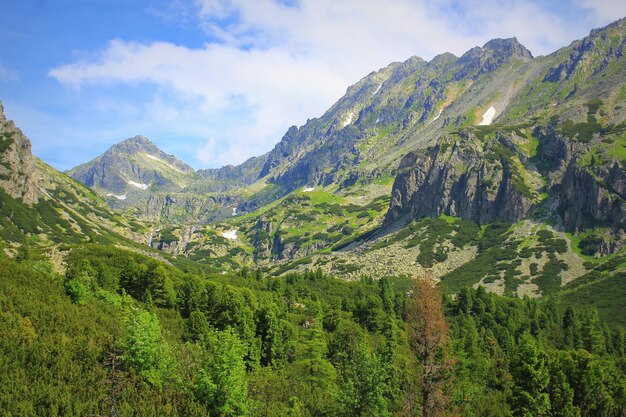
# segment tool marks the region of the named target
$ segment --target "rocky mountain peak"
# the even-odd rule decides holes
[[[187,173],[193,173],[194,169],[189,166],[185,163],[179,160],[173,155],[165,153],[146,137],[142,135],[137,135],[137,136],[127,139],[112,146],[104,155],[121,154],[127,156],[134,156],[140,154],[146,154],[155,161],[160,160],[170,165],[175,169]]]
[[[532,53],[518,41],[516,37],[505,39],[498,38],[488,41],[483,47],[484,50],[491,50],[497,55],[508,57],[516,57],[526,61],[533,59]]]
[[[604,27],[591,30],[589,36],[592,37],[603,34],[604,32],[616,29],[622,30],[622,31],[626,29],[626,17],[625,17],[611,23]]]
[[[66,172],[69,176],[90,187],[103,190],[107,196],[123,201],[132,194],[144,194],[149,192],[148,188],[156,190],[179,190],[188,184],[189,178],[194,174],[195,170],[172,155],[167,154],[160,149],[145,136],[139,135],[115,144],[104,153],[88,163],[76,167]]]
[[[455,79],[460,80],[470,77],[474,78],[486,73],[495,71],[514,60],[520,60],[524,62],[531,61],[533,57],[530,51],[518,42],[516,38],[511,38],[507,39],[493,39],[486,43],[482,48],[477,46],[469,50],[458,59],[457,64],[459,71],[455,74]]]
[[[146,137],[142,135],[138,135],[122,141],[112,146],[111,149],[116,151],[129,153],[144,152],[149,152],[160,153],[161,151],[155,144]]]

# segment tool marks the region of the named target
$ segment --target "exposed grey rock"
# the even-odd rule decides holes
[[[393,187],[392,196],[385,224],[390,224],[408,215],[415,218],[437,216],[444,214],[453,216],[483,224],[495,221],[515,222],[525,216],[532,205],[532,200],[514,186],[510,160],[501,155],[493,159],[487,159],[474,148],[461,146],[457,142],[444,142],[423,152],[407,154],[401,161]]]
[[[14,122],[6,119],[2,103],[0,101],[0,187],[12,197],[21,199],[25,203],[30,205],[37,202],[39,196],[38,183],[36,172],[35,162],[32,155],[32,150],[31,143],[21,130],[15,126]]]
[[[138,216],[143,219],[168,223],[178,223],[185,222],[191,219],[199,223],[206,223],[222,219],[231,215],[231,209],[229,208],[237,205],[239,200],[236,196],[226,195],[208,195],[204,196],[196,194],[177,193],[175,194],[164,194],[150,195],[143,199],[143,204],[138,207],[139,211]]]
[[[599,226],[608,226],[618,230],[626,231],[626,174],[623,167],[616,161],[593,170],[588,167],[577,166],[576,160],[572,160],[563,178],[560,195],[560,204],[558,208],[566,228],[570,230],[581,230],[587,228]]]

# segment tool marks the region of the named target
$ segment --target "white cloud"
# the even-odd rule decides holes
[[[626,3],[622,0],[578,0],[577,2],[580,7],[591,11],[594,24],[605,24],[616,19],[617,18],[626,16]]]
[[[172,7],[187,21],[192,11],[208,34],[208,42],[200,49],[164,42],[143,43],[113,39],[94,59],[75,62],[52,69],[49,74],[68,87],[77,88],[153,85],[154,93],[151,101],[140,106],[122,103],[119,108],[127,108],[128,124],[134,118],[138,127],[162,128],[176,136],[190,135],[204,137],[204,145],[197,148],[196,157],[205,166],[242,162],[245,158],[266,152],[278,141],[290,124],[301,124],[308,118],[319,116],[338,99],[348,86],[371,71],[414,55],[429,59],[439,53],[449,51],[459,55],[475,45],[481,45],[492,38],[515,36],[535,54],[545,54],[574,40],[570,32],[572,24],[555,12],[548,11],[532,0],[468,0],[463,2],[428,0],[302,0],[291,2],[272,0],[197,0],[184,10],[183,2],[177,0]],[[137,108],[144,108],[145,114],[136,116]],[[604,13],[601,5],[593,10]]]
[[[156,123],[165,125],[180,124],[180,130],[190,132],[189,117],[182,112],[193,112],[209,126],[213,125],[213,134],[223,145],[209,158],[205,155],[201,160],[206,164],[237,163],[260,152],[266,152],[279,139],[289,123],[302,123],[308,115],[318,115],[345,90],[346,82],[331,71],[304,57],[294,57],[278,49],[259,51],[243,51],[227,45],[209,44],[200,49],[192,49],[167,43],[142,44],[116,40],[111,42],[96,61],[68,64],[51,70],[50,75],[69,87],[79,88],[93,85],[123,83],[127,84],[152,83],[170,92],[166,99],[157,94],[153,102],[148,104],[146,109]],[[197,106],[191,109],[188,103],[192,103]],[[197,127],[199,119],[191,123]]]

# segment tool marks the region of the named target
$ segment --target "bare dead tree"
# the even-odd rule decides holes
[[[411,349],[415,355],[417,361],[420,366],[418,379],[410,390],[407,400],[407,407],[412,415],[417,414],[418,402],[422,417],[432,417],[440,415],[445,409],[448,404],[448,399],[444,388],[448,371],[452,365],[446,356],[446,347],[448,340],[448,326],[444,316],[441,293],[430,277],[420,277],[415,279],[413,290],[405,306],[404,317],[407,324],[407,332]],[[416,395],[421,401],[416,401]]]

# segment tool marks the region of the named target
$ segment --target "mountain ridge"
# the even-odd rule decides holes
[[[415,56],[372,72],[347,88],[345,95],[319,117],[308,120],[302,127],[291,126],[272,150],[241,165],[188,173],[185,186],[173,190],[148,187],[122,202],[109,197],[108,204],[155,224],[150,246],[197,261],[270,268],[281,273],[317,266],[329,273],[354,278],[359,275],[430,269],[444,282],[480,283],[506,293],[538,296],[585,274],[594,256],[621,256],[624,238],[624,171],[626,103],[624,54],[625,24],[623,19],[549,55],[536,58],[514,38],[492,40],[457,57],[447,52],[427,61]],[[497,238],[512,254],[499,255],[492,239],[483,242],[482,234],[501,223]],[[471,280],[459,272],[478,255],[480,269]],[[490,256],[505,256],[505,261],[491,263],[505,269],[502,276],[481,264]],[[532,247],[539,265],[513,254]],[[388,260],[387,269],[375,265],[383,255]],[[478,236],[464,235],[472,229]]]

